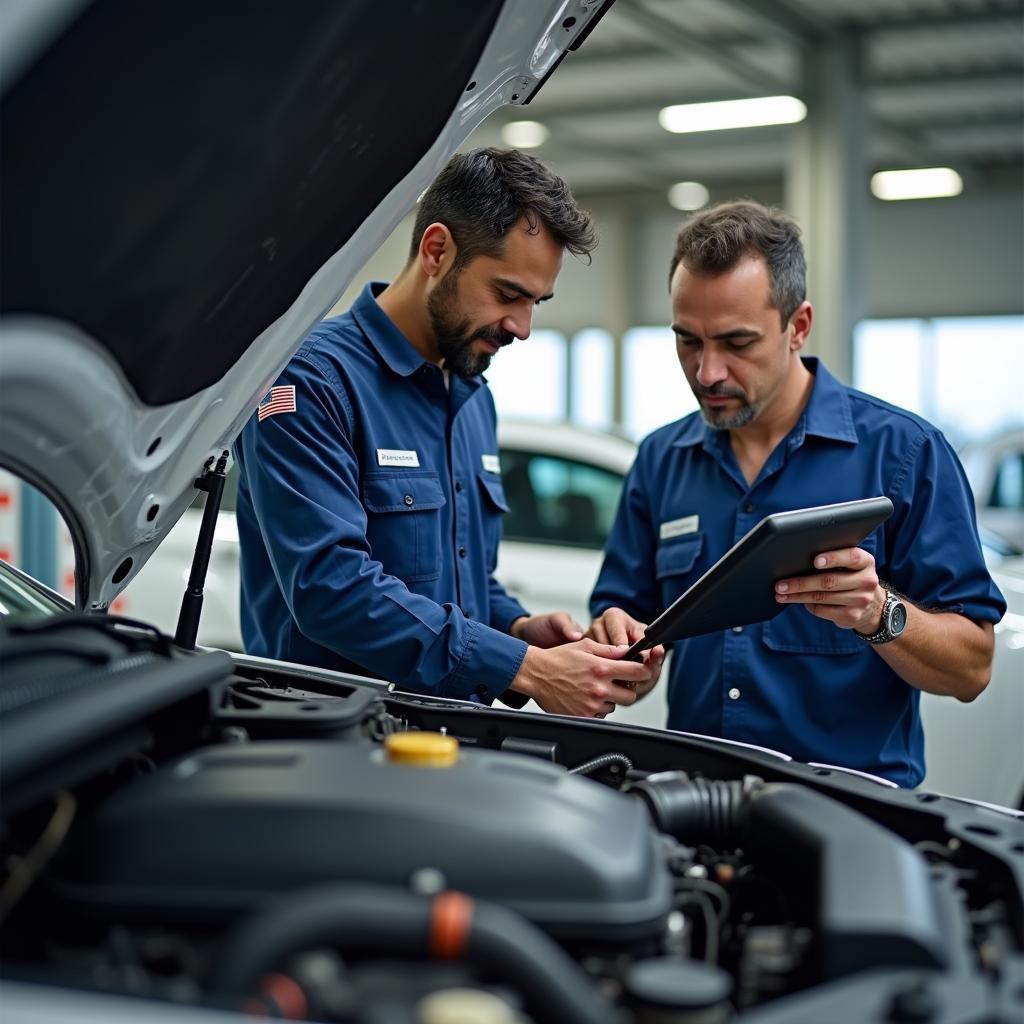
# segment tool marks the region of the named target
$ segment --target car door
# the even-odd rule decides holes
[[[622,475],[605,467],[560,455],[517,448],[503,448],[501,456],[503,481],[510,512],[506,515],[497,571],[498,579],[532,612],[568,610],[584,625],[589,622],[588,599],[601,564],[603,548],[614,516],[623,482]]]
[[[610,531],[624,481],[623,473],[588,460],[520,446],[502,445],[501,461],[505,493],[510,509],[506,517],[496,576],[532,613],[568,610],[584,628],[590,623],[588,600],[602,562],[604,544]],[[616,722],[662,727],[666,724],[664,685],[634,707],[617,709]],[[524,710],[539,710],[531,700]]]

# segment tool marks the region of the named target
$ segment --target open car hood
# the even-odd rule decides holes
[[[7,5],[0,28],[2,174],[0,324],[0,461],[45,492],[60,507],[76,545],[77,604],[103,610],[134,576],[195,496],[194,479],[229,445],[308,331],[326,313],[455,149],[498,106],[528,102],[569,49],[576,49],[610,4],[607,0],[441,0],[395,7],[371,2],[248,3],[238,0],[198,6],[173,0],[40,3]]]

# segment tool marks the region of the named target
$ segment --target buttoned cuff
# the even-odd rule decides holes
[[[527,650],[527,644],[495,629],[472,620],[468,621],[458,665],[444,682],[442,695],[489,704],[507,689],[519,671]]]

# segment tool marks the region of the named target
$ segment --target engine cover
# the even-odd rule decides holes
[[[443,874],[445,886],[509,906],[560,938],[638,939],[659,933],[671,908],[671,883],[643,802],[530,757],[468,748],[451,767],[422,767],[388,762],[381,747],[366,743],[304,742],[257,742],[200,751],[122,787],[77,828],[77,842],[59,888],[65,896],[110,913],[147,916],[157,912],[195,920],[230,917],[282,892],[325,881],[362,881],[408,887],[419,869],[432,868]]]

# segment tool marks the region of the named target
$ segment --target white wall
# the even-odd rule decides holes
[[[867,229],[866,306],[869,317],[934,316],[1024,313],[1024,196],[1013,191],[977,196],[965,194],[955,199],[884,203],[874,200],[870,205]]]

